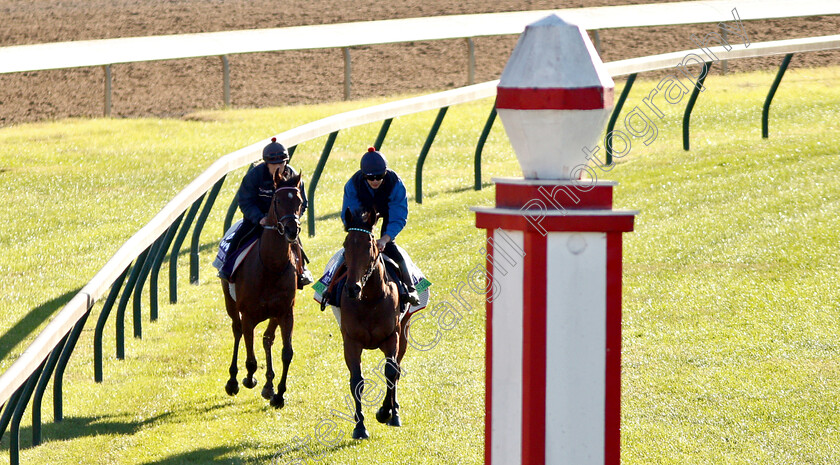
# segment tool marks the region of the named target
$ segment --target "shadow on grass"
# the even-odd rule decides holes
[[[79,437],[105,435],[129,435],[135,433],[147,425],[172,416],[174,412],[168,412],[140,421],[126,421],[111,419],[107,417],[67,417],[59,423],[47,423],[42,425],[42,443],[57,440],[71,440]],[[20,445],[22,449],[31,447],[32,427],[28,426],[20,428]],[[3,449],[8,450],[9,445],[5,435],[3,439]]]
[[[30,335],[38,326],[49,318],[57,310],[67,303],[82,288],[77,288],[40,305],[29,312],[3,335],[0,335],[0,360],[5,359],[11,350]]]
[[[106,435],[132,435],[150,425],[160,422],[167,422],[186,411],[193,412],[197,410],[203,415],[231,406],[234,401],[226,398],[224,401],[202,407],[196,406],[195,410],[185,409],[165,412],[155,416],[141,420],[135,421],[126,420],[125,415],[94,417],[66,417],[60,423],[46,422],[42,424],[42,442],[71,440],[83,437]],[[20,427],[20,445],[21,449],[32,447],[32,426]],[[8,432],[2,437],[2,450],[9,450]]]
[[[347,439],[351,431],[348,431],[344,439],[341,443],[333,445],[324,445],[309,436],[306,437],[310,442],[292,441],[285,442],[276,453],[269,457],[269,460],[263,463],[277,464],[298,463],[311,463],[305,459],[310,459],[315,463],[330,463],[328,455],[346,448],[357,447],[364,444],[363,440]]]
[[[423,193],[423,198],[434,198],[441,195],[450,194],[456,194],[463,193],[475,190],[474,185],[470,185],[457,188],[446,189],[440,190],[432,190]],[[481,185],[482,189],[496,185],[491,182],[483,182]],[[414,201],[415,196],[409,195],[409,200]]]
[[[217,447],[209,449],[202,449],[175,455],[158,461],[146,462],[142,465],[167,465],[200,464],[213,464],[220,463],[228,464],[232,463],[231,457],[225,457],[235,450],[233,447]],[[259,463],[270,463],[270,456],[262,459]]]

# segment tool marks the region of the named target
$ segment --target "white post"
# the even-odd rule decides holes
[[[225,54],[220,57],[223,67],[223,99],[225,108],[230,107],[231,103],[230,92],[230,70],[228,57]]]
[[[349,47],[343,47],[344,65],[344,100],[349,100],[351,96],[351,60],[350,51]]]
[[[105,75],[104,105],[104,117],[110,117],[111,113],[111,101],[112,87],[111,64],[107,65],[104,65],[103,68]]]
[[[487,268],[493,294],[487,301],[485,463],[503,465],[573,464],[578,465],[620,465],[620,384],[622,232],[632,231],[635,212],[612,209],[612,194],[615,183],[584,178],[589,157],[583,149],[596,144],[613,105],[613,82],[584,30],[553,15],[526,27],[504,71],[497,90],[497,108],[525,177],[496,179],[496,207],[475,207],[477,227],[487,229]],[[510,250],[521,251],[522,266],[511,266]]]

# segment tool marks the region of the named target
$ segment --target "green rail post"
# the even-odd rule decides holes
[[[208,217],[226,177],[226,174],[214,184],[199,216],[193,229],[190,258],[190,284],[198,284],[199,280],[199,256],[198,252],[201,233]]]
[[[380,150],[392,122],[393,118],[388,119],[384,120],[376,139],[373,145],[376,150]]]
[[[613,155],[612,148],[612,133],[621,110],[627,98],[637,76],[637,72],[629,75],[623,88],[617,103],[612,113],[607,126],[607,133],[605,139],[606,150],[605,163],[608,166],[612,164]]]
[[[481,170],[481,159],[484,146],[489,135],[497,115],[496,105],[495,107],[495,100],[493,106],[480,136],[476,147],[474,163],[475,183],[474,190],[482,190],[481,177],[482,179]]]
[[[787,69],[794,54],[790,53],[785,55],[785,56],[767,96],[764,103],[762,113],[762,138],[769,138],[769,112],[771,103],[774,96]]]
[[[101,311],[95,328],[94,339],[94,378],[96,383],[101,383],[103,379],[103,338],[104,328],[108,317],[124,282],[128,274],[130,268],[130,264],[113,283],[110,291]]]
[[[235,214],[238,209],[238,191],[234,196],[227,210],[223,226],[222,236],[224,236],[232,225],[232,221]]]
[[[6,403],[3,412],[2,416],[0,416],[0,438],[1,440],[10,422],[18,401],[23,392],[25,386],[23,385],[17,389]]]
[[[36,371],[31,374],[25,386],[25,388],[15,408],[11,423],[10,432],[10,465],[19,465],[20,432],[19,428],[20,422],[43,369],[46,360],[43,360]]]
[[[32,405],[32,443],[34,447],[41,443],[41,408],[43,395],[58,361],[61,351],[60,347],[63,347],[67,339],[67,335],[64,336],[56,347],[52,350],[42,373],[35,390]]]
[[[90,314],[90,307],[87,311],[73,327],[62,350],[55,370],[53,387],[54,389],[53,395],[54,407],[54,421],[59,422],[63,420],[63,396],[62,392],[64,371],[71,356],[79,337]]]
[[[154,258],[151,274],[150,283],[150,321],[156,321],[158,317],[158,278],[160,269],[165,256],[172,242],[185,213],[182,213],[170,226],[167,230],[162,244]]]
[[[689,151],[689,127],[690,115],[709,70],[711,63],[705,62],[703,65],[703,71],[697,82],[688,102],[685,111],[683,121],[683,146],[685,151]]]
[[[415,200],[418,204],[422,203],[422,169],[426,158],[436,135],[442,123],[444,117],[449,107],[442,107],[439,111],[437,116],[429,133],[419,156],[416,167],[415,190]]]
[[[180,249],[188,233],[193,220],[203,200],[205,193],[200,196],[192,205],[188,211],[180,230],[172,246],[170,254],[170,267],[169,271],[170,291],[170,303],[177,303],[177,269],[178,257],[180,253]]]
[[[308,202],[307,214],[308,230],[309,237],[315,237],[315,191],[320,177],[337,137],[338,130],[329,135],[326,143],[313,175],[307,192]]]
[[[126,307],[141,271],[144,263],[149,252],[149,248],[146,248],[136,259],[124,291],[120,299],[118,306],[115,326],[116,330],[116,353],[117,359],[124,360],[124,318]]]
[[[142,317],[141,313],[142,293],[143,286],[151,270],[154,258],[157,254],[165,235],[161,235],[149,248],[149,253],[144,262],[137,280],[134,287],[133,296],[133,329],[135,338],[142,338]]]

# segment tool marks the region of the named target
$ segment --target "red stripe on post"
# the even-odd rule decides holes
[[[482,211],[476,212],[476,228],[501,228],[507,230],[531,232],[549,231],[554,232],[628,232],[633,230],[634,215],[588,215],[584,216],[576,215],[571,211],[567,214],[541,217],[538,210],[531,211],[527,210],[517,210],[510,214],[493,213]]]
[[[605,412],[604,465],[620,465],[620,413],[621,391],[621,343],[622,333],[621,329],[622,311],[621,307],[622,281],[622,237],[620,232],[607,233],[606,294],[606,361]]]
[[[492,347],[493,340],[492,327],[492,318],[493,312],[492,299],[486,299],[486,317],[485,368],[486,372],[485,379],[485,434],[484,457],[484,463],[488,465],[492,464],[491,456],[492,424]],[[487,229],[487,239],[486,243],[487,261],[486,263],[488,284],[492,284],[488,288],[492,290],[493,263],[491,257],[493,257],[493,241],[493,229]]]
[[[588,110],[608,108],[613,107],[614,95],[614,89],[599,87],[573,88],[509,88],[498,86],[497,90],[496,109],[534,110]]]
[[[591,186],[588,181],[579,181],[553,185],[547,184],[507,184],[503,182],[496,182],[496,208],[515,208],[519,209],[535,201],[540,202],[548,209],[552,210],[569,209],[600,209],[611,210],[613,201],[613,185],[599,185]]]
[[[523,235],[525,248],[523,286],[527,285],[527,289],[523,294],[523,351],[522,448],[522,465],[545,465],[546,428],[545,421],[546,397],[546,377],[547,365],[546,354],[547,336],[546,332],[547,250],[547,238],[539,233],[527,232]]]

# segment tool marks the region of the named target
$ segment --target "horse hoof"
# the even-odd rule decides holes
[[[225,390],[228,395],[230,396],[234,396],[239,393],[239,388],[238,384],[235,379],[230,379],[225,386]]]
[[[379,423],[383,423],[383,424],[389,421],[392,417],[390,409],[385,407],[381,407],[377,412],[376,414],[376,418]]]
[[[391,416],[390,421],[387,422],[388,426],[397,427],[398,427],[402,426],[400,418],[398,414],[395,414]]]
[[[277,409],[280,409],[284,407],[285,403],[284,398],[280,395],[274,395],[271,397],[270,404],[271,406]]]
[[[363,425],[360,425],[355,428],[353,432],[352,437],[354,439],[368,439],[369,437],[368,431],[366,429]]]
[[[272,400],[273,397],[275,393],[273,387],[269,386],[265,386],[261,392],[261,396],[265,399],[268,400]]]
[[[251,389],[255,387],[257,383],[255,378],[253,377],[245,377],[247,378],[243,378],[242,383],[245,388]]]

